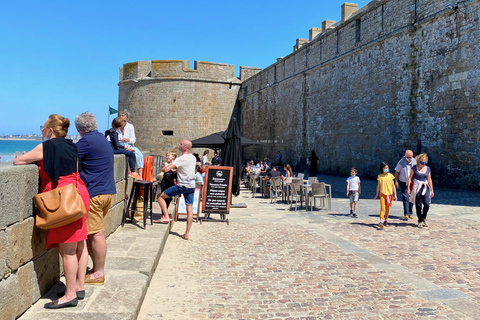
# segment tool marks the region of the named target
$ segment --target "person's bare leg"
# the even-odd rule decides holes
[[[77,248],[76,252],[78,264],[76,291],[83,291],[84,289],[84,285],[85,277],[88,261],[88,253],[86,243],[86,241],[85,240],[77,242]]]
[[[93,266],[90,272],[92,280],[104,276],[104,270],[107,247],[106,241],[103,230],[93,234],[88,235],[87,241],[89,245],[88,247],[90,256],[91,256],[93,262]]]
[[[162,192],[157,198],[157,202],[159,203],[162,213],[162,218],[166,220],[167,219],[169,219],[168,210],[168,208],[165,199],[170,198]]]
[[[61,256],[62,257],[64,273],[66,285],[65,295],[57,301],[59,304],[67,302],[72,300],[76,298],[76,280],[78,269],[78,262],[76,254],[77,246],[77,242],[73,242],[71,243],[60,243],[58,249]]]
[[[193,221],[193,205],[186,205],[187,211],[187,216],[186,231],[184,235],[184,238],[187,239],[189,238],[189,234]]]
[[[138,168],[138,173],[141,177],[143,173],[143,168]]]

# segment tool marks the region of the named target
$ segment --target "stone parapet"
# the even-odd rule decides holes
[[[34,303],[56,282],[60,279],[62,270],[57,249],[46,250],[45,245],[45,231],[35,227],[33,196],[38,193],[39,184],[38,169],[37,165],[14,166],[10,164],[1,164],[0,169],[0,209],[0,311],[1,319],[14,319],[20,315]],[[105,218],[105,236],[111,235],[120,225],[123,214],[125,200],[131,189],[132,179],[126,176],[127,161],[125,155],[115,155],[114,162],[114,170],[117,192],[113,204]]]

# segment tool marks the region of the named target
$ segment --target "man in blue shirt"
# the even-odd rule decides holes
[[[76,117],[75,122],[76,127],[79,133],[82,138],[77,142],[77,146],[82,170],[80,174],[87,187],[90,198],[90,209],[87,219],[87,248],[93,262],[93,267],[85,276],[85,284],[104,284],[104,269],[107,245],[104,233],[104,217],[108,212],[112,203],[116,190],[114,176],[114,158],[113,151],[109,143],[102,133],[97,131],[97,122],[95,116],[88,112],[84,112]]]

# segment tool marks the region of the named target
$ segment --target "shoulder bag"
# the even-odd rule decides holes
[[[82,198],[78,190],[78,160],[77,163],[77,168],[76,185],[70,184],[42,193],[35,195],[33,199],[37,207],[37,213],[35,221],[36,226],[41,229],[50,229],[64,226],[80,219],[88,213]]]

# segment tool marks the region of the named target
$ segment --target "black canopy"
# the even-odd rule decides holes
[[[192,144],[193,148],[203,147],[212,149],[217,150],[222,148],[225,142],[225,140],[222,136],[226,131],[222,132],[217,132],[204,137],[198,138],[199,139],[192,140]],[[257,142],[243,137],[240,137],[241,141],[241,146],[244,147],[258,144]]]

